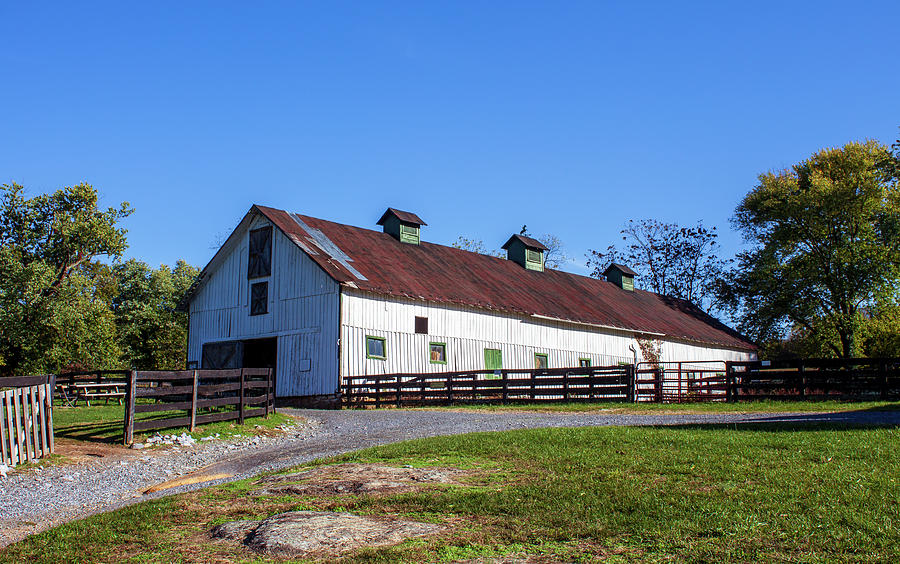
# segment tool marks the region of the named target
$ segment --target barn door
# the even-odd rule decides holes
[[[490,370],[498,370],[502,369],[502,352],[498,349],[486,349],[484,351],[485,369]]]

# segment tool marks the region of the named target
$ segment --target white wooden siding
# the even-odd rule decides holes
[[[200,363],[203,344],[209,342],[277,337],[277,396],[290,396],[332,394],[338,389],[338,310],[340,302],[339,286],[277,228],[273,228],[272,269],[271,277],[247,280],[247,253],[249,230],[271,224],[263,218],[257,217],[239,233],[231,251],[211,273],[191,302],[188,360]],[[249,284],[268,280],[268,314],[249,316]]]
[[[501,349],[504,368],[534,368],[534,353],[548,353],[550,367],[578,366],[580,358],[590,358],[593,365],[613,365],[621,362],[632,363],[636,359],[630,347],[637,351],[640,362],[640,348],[631,332],[587,327],[547,320],[526,318],[467,307],[432,304],[419,301],[396,299],[345,288],[342,293],[341,322],[341,374],[345,376],[390,373],[420,373],[480,369],[484,369],[484,348]],[[662,361],[745,360],[754,357],[750,352],[675,341],[663,341]],[[365,352],[366,335],[386,338],[386,360],[367,359]],[[430,363],[429,342],[446,342],[447,364]],[[429,334],[425,335],[414,333],[415,316],[427,317]]]

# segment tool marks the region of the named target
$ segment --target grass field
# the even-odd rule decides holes
[[[581,412],[598,411],[627,414],[678,413],[735,413],[840,412],[862,410],[900,410],[900,401],[872,401],[862,402],[840,401],[788,401],[766,400],[735,403],[719,402],[675,403],[662,403],[642,402],[634,403],[612,402],[560,402],[509,404],[456,404],[444,407],[414,408],[417,409],[515,411],[560,412]]]
[[[96,404],[89,407],[83,405],[76,407],[53,405],[54,432],[56,437],[85,441],[111,443],[121,443],[123,439],[124,415],[124,406],[113,404],[108,405]],[[211,423],[197,427],[194,433],[188,433],[197,438],[217,434],[254,434],[259,426],[263,429],[270,429],[289,422],[292,418],[279,414],[270,414],[268,419],[261,417],[246,419],[244,425],[240,426],[233,421]],[[184,427],[158,430],[163,434],[178,434],[189,431]],[[176,412],[156,412],[148,415],[158,418],[168,417]],[[135,442],[141,442],[146,434],[135,434]],[[183,415],[185,412],[177,412],[178,415]],[[149,431],[152,435],[158,431]]]
[[[639,562],[650,561],[819,561],[823,562],[900,561],[900,431],[893,428],[851,429],[833,426],[742,425],[740,429],[719,427],[542,429],[433,438],[369,449],[327,461],[364,461],[398,465],[466,467],[476,471],[471,483],[385,497],[271,497],[246,495],[255,485],[245,481],[144,503],[62,526],[30,538],[0,553],[0,562],[121,561],[164,562],[266,561],[230,543],[210,541],[206,533],[212,525],[233,519],[256,518],[294,509],[325,509],[375,515],[393,515],[449,525],[453,532],[426,540],[411,541],[395,547],[360,552],[346,557],[347,562],[447,561],[516,554],[579,561]]]

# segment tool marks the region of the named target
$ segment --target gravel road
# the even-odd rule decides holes
[[[463,410],[361,410],[331,411],[282,409],[283,413],[303,417],[307,421],[282,436],[201,443],[193,447],[173,448],[162,451],[129,451],[72,465],[45,468],[41,471],[15,474],[0,482],[0,547],[56,524],[144,500],[247,477],[362,448],[416,438],[480,431],[496,431],[526,428],[639,425],[734,424],[768,422],[792,423],[827,422],[851,425],[883,425],[900,426],[900,411],[863,411],[838,413],[668,414],[629,415],[598,412],[570,413],[498,412]],[[176,487],[149,494],[141,493],[162,481],[185,475],[197,477],[220,475],[229,477]]]

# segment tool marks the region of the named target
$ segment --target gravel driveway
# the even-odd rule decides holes
[[[0,548],[37,531],[66,521],[145,500],[251,476],[362,448],[416,438],[480,431],[497,431],[526,428],[639,425],[732,424],[759,422],[831,422],[852,425],[900,425],[900,411],[864,411],[837,413],[669,414],[628,415],[598,412],[570,413],[500,412],[465,410],[357,410],[334,411],[282,409],[284,413],[306,418],[310,423],[300,425],[283,436],[202,443],[196,446],[151,453],[144,451],[125,451],[120,455],[91,460],[72,465],[46,468],[39,472],[15,474],[0,482]],[[227,478],[171,488],[145,495],[141,492],[163,481],[192,473],[197,476],[227,475]]]

